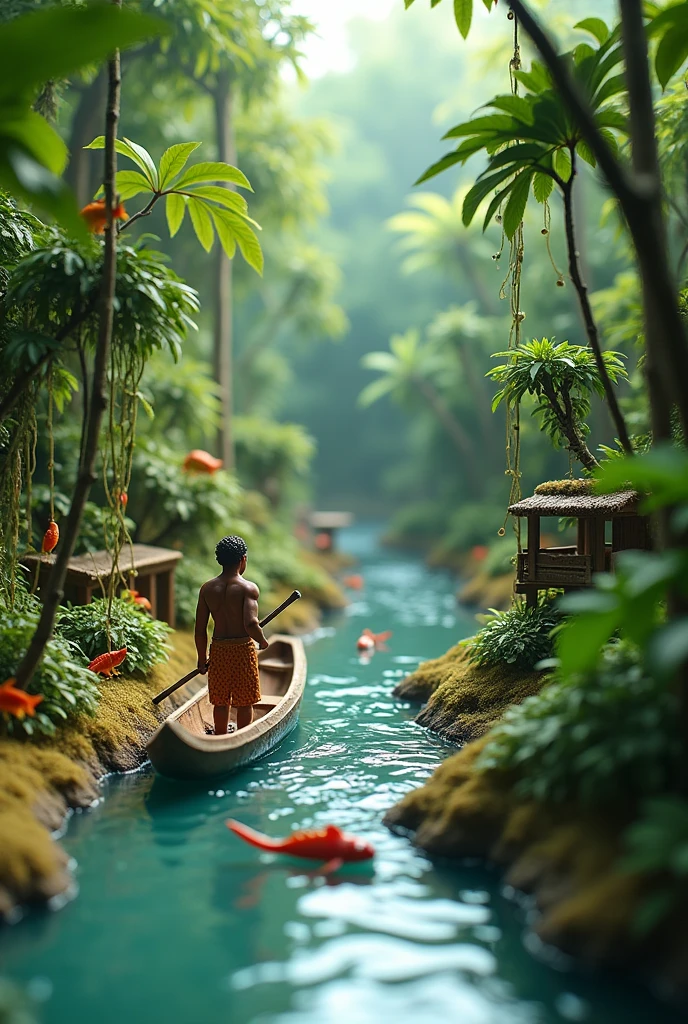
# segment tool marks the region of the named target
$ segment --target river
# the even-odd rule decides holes
[[[420,661],[438,655],[476,628],[472,611],[455,605],[452,576],[427,569],[418,558],[379,548],[375,530],[360,527],[344,532],[342,545],[358,557],[366,587],[345,612],[336,615],[306,641],[310,673],[299,726],[274,754],[254,767],[210,786],[164,782],[147,767],[131,775],[107,778],[97,807],[72,816],[62,842],[75,862],[76,899],[49,912],[33,913],[0,934],[0,970],[27,985],[38,1001],[42,1024],[375,1024],[391,1020],[399,1024],[557,1024],[583,1020],[591,1024],[675,1024],[684,1019],[627,978],[591,975],[534,943],[527,926],[532,910],[505,887],[497,874],[476,865],[434,865],[405,839],[391,835],[381,825],[383,810],[429,775],[451,749],[413,723],[414,709],[391,698],[392,685]],[[223,824],[231,816],[273,835],[333,822],[374,842],[377,852],[372,869],[360,865],[330,879],[309,877],[298,864],[270,857],[240,842]],[[364,626],[394,632],[387,651],[379,651],[366,663],[357,655],[355,641]]]

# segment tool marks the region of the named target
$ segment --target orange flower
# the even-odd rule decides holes
[[[222,460],[214,457],[204,450],[193,450],[185,457],[182,468],[186,471],[193,471],[212,475],[223,466]]]
[[[90,230],[95,234],[103,234],[107,223],[105,204],[105,200],[95,200],[84,207],[81,211],[81,215],[85,220]],[[128,216],[122,204],[120,202],[113,210],[113,220],[127,220]]]

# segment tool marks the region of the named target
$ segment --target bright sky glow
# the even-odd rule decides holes
[[[303,67],[309,78],[317,77],[331,71],[345,71],[351,67],[352,59],[348,46],[346,27],[347,22],[356,17],[366,17],[378,21],[387,17],[393,8],[402,6],[402,0],[293,0],[291,9],[293,13],[307,16],[316,26],[316,32],[303,47],[305,55]]]

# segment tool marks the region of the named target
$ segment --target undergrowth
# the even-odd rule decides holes
[[[528,608],[523,600],[518,600],[506,611],[491,609],[484,626],[477,634],[463,642],[470,662],[485,667],[503,664],[528,671],[533,670],[539,662],[552,657],[553,651],[552,632],[562,619],[550,600],[544,598],[536,608]]]
[[[168,656],[166,641],[172,630],[166,623],[152,618],[142,609],[131,602],[120,598],[114,598],[112,606],[112,613],[108,631],[107,601],[100,599],[93,600],[90,604],[81,606],[70,606],[60,611],[57,626],[58,633],[82,654],[87,662],[108,651],[108,638],[112,651],[127,647],[127,656],[121,667],[122,673],[146,672],[154,665],[166,660]]]

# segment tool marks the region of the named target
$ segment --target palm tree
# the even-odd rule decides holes
[[[389,351],[368,352],[361,361],[364,367],[378,372],[382,375],[366,386],[359,396],[359,403],[366,408],[386,395],[401,405],[412,405],[419,395],[431,410],[458,452],[464,464],[473,493],[481,493],[481,479],[473,441],[448,404],[436,383],[440,376],[446,376],[449,367],[445,355],[432,346],[422,342],[420,334],[416,329],[410,329],[404,333],[391,336]]]
[[[467,188],[459,187],[450,201],[440,194],[429,192],[417,193],[409,197],[408,204],[416,209],[401,212],[389,219],[387,225],[390,230],[402,235],[399,245],[401,250],[408,253],[402,265],[404,272],[410,274],[430,268],[438,268],[454,279],[464,277],[477,300],[482,311],[491,315],[496,314],[496,302],[491,290],[487,288],[480,272],[480,266],[486,264],[491,249],[478,228],[467,230],[462,221],[462,210]]]

